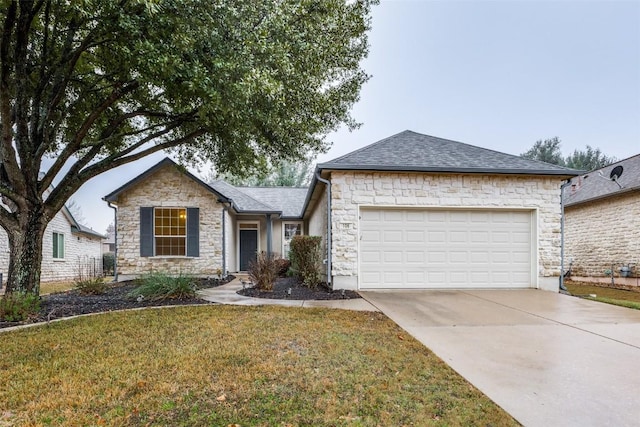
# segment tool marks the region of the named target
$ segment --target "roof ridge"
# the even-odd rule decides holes
[[[262,205],[275,211],[279,210],[268,204],[253,197],[240,189],[243,187],[238,187],[231,184],[222,179],[218,179],[211,182],[222,182],[227,185],[240,192],[246,197],[257,203]],[[234,199],[230,197],[225,195],[225,197]]]
[[[322,163],[318,163],[316,166],[323,164],[335,162],[341,160],[346,157],[351,156],[371,147],[373,147],[386,141],[390,139],[398,136],[404,133],[417,133],[408,129],[405,130],[393,135],[387,137],[373,143],[367,145],[356,150],[352,151],[334,159]]]

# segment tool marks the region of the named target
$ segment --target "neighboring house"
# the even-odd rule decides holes
[[[112,236],[107,236],[106,238],[102,239],[102,252],[105,253],[111,252],[115,252],[115,238]]]
[[[43,240],[43,256],[41,274],[41,281],[46,282],[70,280],[77,278],[80,274],[85,275],[102,275],[102,250],[101,241],[105,236],[77,222],[65,205],[47,225]],[[0,272],[3,276],[3,281],[6,281],[9,263],[9,253],[8,238],[5,231],[0,228]]]
[[[405,131],[327,163],[319,164],[309,189],[234,187],[223,181],[206,184],[167,158],[105,197],[105,201],[117,206],[117,265],[122,279],[154,270],[212,276],[219,269],[232,272],[246,270],[257,251],[287,253],[289,239],[296,234],[322,235],[326,255],[325,262],[333,289],[418,288],[529,288],[558,289],[560,269],[560,189],[562,182],[577,174],[573,170],[440,138]]]
[[[616,283],[638,285],[638,268],[640,268],[640,154],[611,164],[605,167],[574,178],[564,189],[565,221],[565,267],[571,266],[571,275],[574,280],[578,280],[611,283],[611,271]]]

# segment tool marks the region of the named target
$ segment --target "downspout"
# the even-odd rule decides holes
[[[111,202],[107,202],[109,207],[113,209],[114,211],[114,282],[118,282],[118,276],[117,265],[118,255],[117,232],[118,227],[117,218],[117,207],[112,205]]]
[[[315,174],[316,179],[326,185],[327,195],[327,256],[326,260],[327,268],[327,280],[330,289],[332,289],[331,260],[332,232],[331,209],[331,182],[321,177],[317,170]]]
[[[559,287],[561,291],[568,291],[564,284],[564,230],[565,222],[564,199],[564,188],[571,184],[571,178],[564,183],[560,186],[561,192],[561,267],[559,283]]]
[[[222,277],[227,277],[226,260],[226,213],[228,209],[227,205],[218,200],[218,201],[222,203],[223,207],[222,214]]]

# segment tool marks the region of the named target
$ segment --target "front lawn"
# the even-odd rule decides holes
[[[257,426],[482,425],[519,425],[512,418],[382,314],[336,310],[262,307],[198,306],[111,313],[66,321],[18,331],[0,333],[0,425],[150,425]]]
[[[603,285],[597,286],[597,285],[566,281],[565,285],[571,294],[585,298],[606,303],[623,306],[629,308],[640,309],[640,291],[636,289],[619,289],[607,287]],[[590,296],[595,294],[595,297]]]

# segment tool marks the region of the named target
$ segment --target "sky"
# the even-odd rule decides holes
[[[351,112],[361,127],[351,132],[342,127],[326,137],[333,145],[328,152],[318,156],[317,161],[324,162],[408,129],[417,132],[517,155],[527,151],[537,140],[560,137],[564,156],[588,146],[600,148],[606,155],[623,159],[640,153],[640,1],[536,0],[475,1],[384,0],[372,10],[372,29],[369,34],[370,52],[362,67],[371,77],[361,90],[361,98]],[[86,225],[102,233],[113,220],[113,212],[101,198],[162,159],[164,155],[158,154],[106,173],[86,183],[72,198],[81,206]]]

